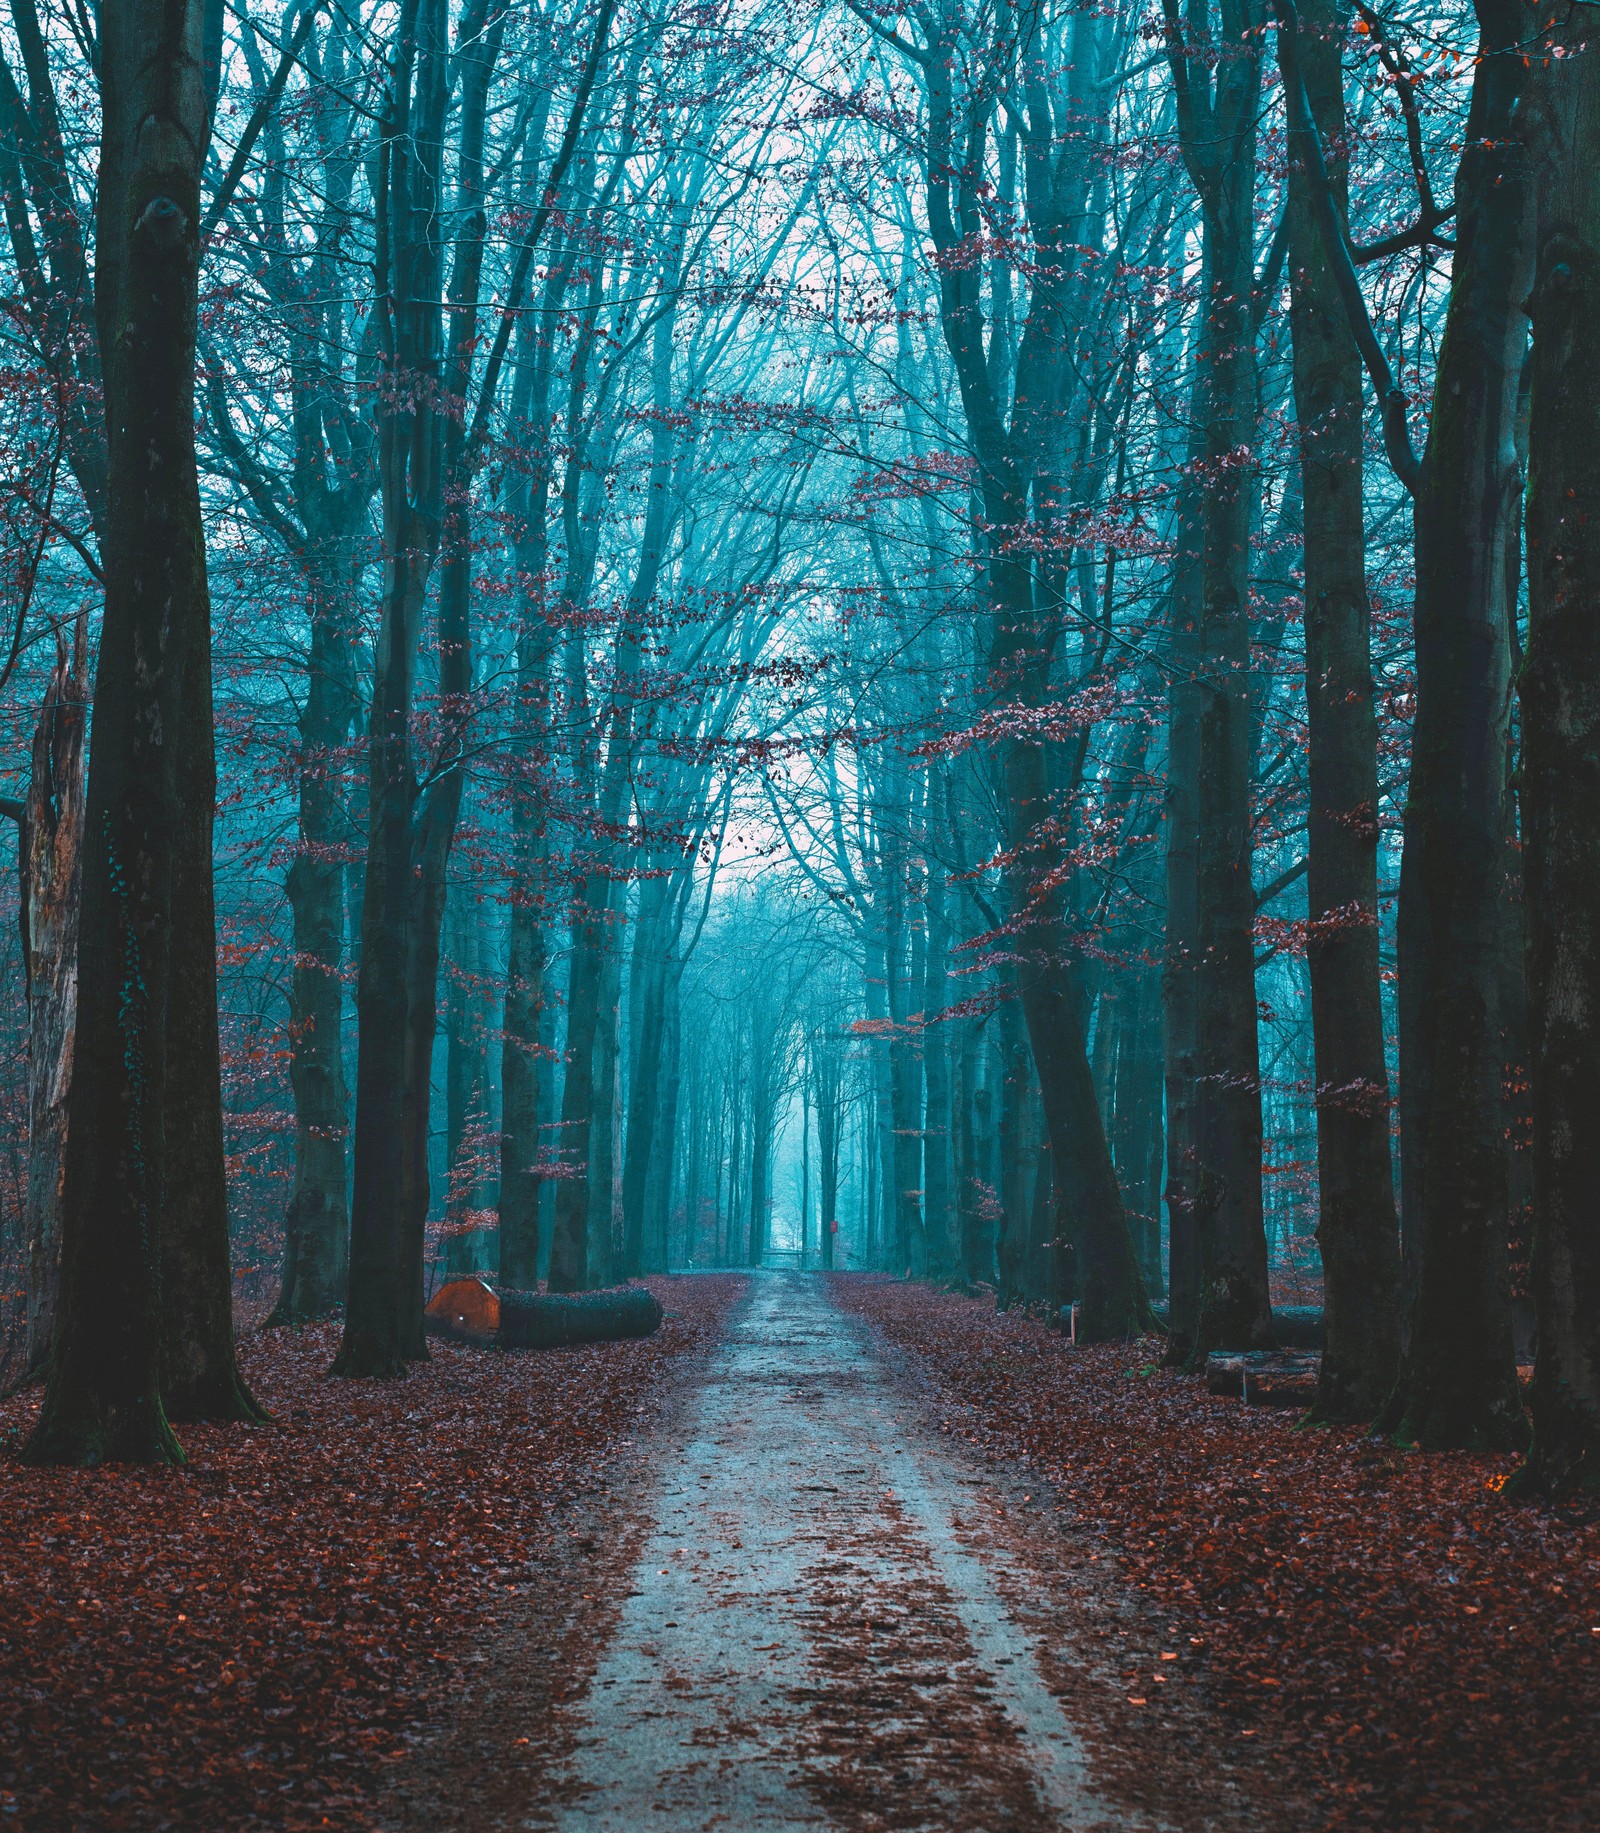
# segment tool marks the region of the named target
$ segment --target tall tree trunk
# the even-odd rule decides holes
[[[1165,829],[1165,951],[1163,969],[1163,1063],[1166,1121],[1164,1200],[1168,1213],[1169,1364],[1182,1367],[1193,1353],[1199,1314],[1200,1276],[1197,1217],[1199,1054],[1197,862],[1200,692],[1198,667],[1200,612],[1199,440],[1194,438],[1189,475],[1180,479],[1170,593],[1167,656],[1169,679]]]
[[[1534,1441],[1518,1487],[1542,1493],[1600,1492],[1600,1040],[1600,625],[1600,446],[1595,439],[1594,406],[1600,395],[1600,75],[1592,8],[1581,8],[1553,22],[1531,87],[1532,145],[1538,217],[1532,310],[1533,368],[1528,529],[1530,640],[1521,679],[1524,845],[1533,1116],[1533,1278],[1539,1340],[1531,1395]]]
[[[593,1122],[591,1128],[588,1185],[591,1278],[604,1287],[616,1280],[622,1245],[620,1237],[621,1161],[621,995],[626,915],[626,887],[618,884],[603,953],[593,1065]]]
[[[996,1246],[999,1272],[999,1307],[1004,1310],[1026,1295],[1024,1284],[1029,1225],[1026,1126],[1032,1103],[1032,1078],[1019,1001],[1011,998],[1003,1000],[998,1011],[1000,1034],[998,1065],[1001,1080],[999,1230]]]
[[[81,900],[88,695],[86,612],[77,619],[70,653],[58,635],[57,657],[33,739],[31,777],[19,829],[24,960],[29,1012],[29,1103],[28,1178],[23,1218],[25,1263],[25,1320],[20,1373],[43,1370],[55,1336],[60,1281],[62,1192],[77,1010],[77,954]]]
[[[1371,668],[1362,484],[1362,361],[1321,238],[1307,170],[1296,164],[1290,168],[1289,248],[1295,411],[1300,431],[1304,544],[1306,687],[1309,735],[1309,967],[1315,1059],[1319,1217],[1317,1236],[1323,1265],[1326,1338],[1314,1418],[1354,1424],[1375,1418],[1393,1388],[1401,1353],[1399,1248],[1390,1151],[1390,1103],[1382,1020],[1377,897],[1377,737]],[[1341,0],[1309,0],[1300,10],[1299,62],[1315,121],[1335,160],[1328,169],[1342,215],[1347,201],[1342,51],[1349,16]]]
[[[549,961],[547,890],[548,818],[546,781],[552,756],[549,708],[552,637],[547,619],[548,507],[551,439],[550,394],[552,339],[534,333],[533,325],[548,326],[564,295],[571,262],[554,262],[543,292],[541,313],[521,326],[510,419],[531,453],[527,471],[514,477],[508,508],[517,525],[514,548],[518,585],[519,620],[516,653],[516,741],[511,759],[509,912],[501,1061],[501,1150],[499,1192],[499,1278],[513,1290],[534,1290],[538,1280],[546,1155],[540,1129],[550,1109],[550,1067],[540,1039]]]
[[[28,1453],[35,1463],[181,1462],[162,1400],[163,1253],[169,1218],[167,1111],[170,1036],[178,1036],[176,1096],[203,1104],[194,1126],[216,1150],[215,1183],[221,1184],[220,1093],[204,1087],[206,1054],[194,1034],[211,1022],[210,1065],[216,1065],[214,932],[210,927],[211,726],[188,723],[209,711],[209,603],[193,434],[201,169],[210,132],[204,7],[190,4],[114,7],[102,19],[102,127],[96,289],[110,459],[103,555],[107,591],[95,693],[95,730],[86,797],[77,1025],[63,1190],[61,1308],[49,1384]],[[221,1266],[227,1281],[226,1215],[211,1204],[212,1169],[186,1156],[187,1139],[176,1154],[185,1224],[221,1231]],[[198,950],[180,991],[199,998],[199,1011],[175,1010],[174,950]]]
[[[333,1369],[343,1376],[395,1377],[425,1347],[421,1341],[420,1233],[428,1205],[426,1142],[434,1031],[413,1010],[423,918],[416,879],[419,784],[412,729],[417,654],[428,587],[443,528],[441,406],[421,380],[442,368],[442,161],[449,56],[442,0],[408,0],[398,25],[387,127],[378,257],[380,286],[388,293],[390,332],[379,443],[386,574],[374,666],[368,742],[369,810],[357,997],[358,1047],[349,1283],[344,1335]]]
[[[293,922],[294,963],[289,993],[290,1076],[297,1124],[294,1184],[285,1220],[284,1268],[272,1323],[297,1324],[332,1313],[344,1296],[348,1273],[347,1145],[349,1121],[342,1048],[344,915],[342,848],[350,826],[336,760],[355,723],[357,704],[352,662],[353,566],[314,558],[309,583],[311,642],[306,699],[300,721],[299,838],[286,884]]]
[[[1250,580],[1253,468],[1238,456],[1253,449],[1257,424],[1253,249],[1260,15],[1252,0],[1224,4],[1215,48],[1185,43],[1174,0],[1167,0],[1168,51],[1178,98],[1181,145],[1202,206],[1203,249],[1199,330],[1196,338],[1194,415],[1204,479],[1197,504],[1198,618],[1187,690],[1192,736],[1174,730],[1170,768],[1181,772],[1193,745],[1193,949],[1173,969],[1192,977],[1193,1029],[1193,1060],[1191,1201],[1198,1275],[1191,1358],[1215,1348],[1255,1348],[1273,1343],[1261,1187],[1262,1129],[1254,961],[1251,798],[1252,770]],[[1169,915],[1187,916],[1188,891],[1169,880]],[[1214,96],[1203,59],[1217,51]]]
[[[539,819],[520,781],[513,800],[513,863],[501,1064],[501,1141],[499,1195],[499,1280],[513,1290],[534,1290],[538,1280],[544,1161],[541,1126],[548,1111],[549,1067],[539,1036],[548,962],[539,869],[543,856]]]
[[[184,670],[182,712],[185,739],[177,759],[181,820],[173,855],[167,1032],[165,1042],[161,1386],[164,1408],[172,1420],[257,1420],[265,1418],[239,1376],[236,1360],[222,1095],[213,872],[213,837],[216,782],[209,614],[197,619],[194,662]]]
[[[634,1042],[624,1149],[622,1205],[624,1233],[623,1274],[631,1278],[647,1270],[647,1211],[661,1143],[661,1076],[665,1035],[668,967],[665,930],[671,878],[661,877],[643,882],[635,934],[629,1019]]]
[[[484,134],[488,87],[503,36],[506,12],[492,0],[473,0],[460,21],[459,153],[454,200],[460,221],[450,279],[450,335],[444,349],[440,293],[442,277],[443,140],[450,84],[447,9],[437,0],[410,0],[400,21],[379,239],[380,284],[390,285],[389,389],[379,441],[388,578],[375,661],[370,749],[371,795],[360,973],[357,1102],[349,1305],[335,1373],[389,1376],[428,1354],[423,1327],[425,1232],[429,1203],[428,1144],[440,942],[449,858],[464,787],[461,733],[473,680],[470,624],[472,544],[470,493],[475,455],[467,414],[477,323],[484,236]],[[442,548],[437,641],[441,738],[423,777],[414,754],[411,705],[428,582]]]
[[[890,1270],[900,1275],[921,1274],[925,1261],[922,1186],[922,1105],[921,1068],[911,1034],[906,957],[908,950],[906,899],[908,872],[906,824],[910,814],[901,759],[896,761],[888,794],[879,808],[887,828],[880,841],[880,898],[883,908],[890,1106],[889,1158],[885,1168],[889,1183]]]
[[[1114,1058],[1112,1068],[1112,1140],[1114,1156],[1143,1273],[1151,1291],[1162,1287],[1160,1207],[1163,1150],[1162,1107],[1162,1019],[1159,974],[1140,963],[1122,973],[1115,1018]]]
[[[871,1103],[876,1152],[874,1164],[881,1177],[877,1187],[879,1202],[866,1241],[874,1267],[893,1267],[894,1252],[889,1228],[878,1225],[883,1216],[883,1193],[893,1181],[896,1115],[888,977],[890,972],[882,898],[875,898],[863,932],[864,998],[868,1023]]]
[[[959,1265],[959,1244],[953,1197],[953,1127],[951,1086],[951,1026],[942,1019],[947,999],[948,952],[949,946],[947,896],[944,865],[937,855],[942,838],[935,811],[943,815],[943,783],[930,779],[928,790],[928,836],[926,846],[926,939],[922,1036],[925,1094],[923,1141],[927,1273],[935,1278],[948,1279]]]
[[[448,1184],[446,1270],[452,1276],[477,1271],[481,1264],[483,1214],[491,1191],[482,1167],[481,1151],[490,1126],[487,1034],[482,991],[485,981],[481,906],[457,880],[447,894],[447,936],[449,951],[445,1008],[446,1052],[446,1160]]]
[[[560,1112],[561,1177],[557,1179],[549,1283],[552,1293],[586,1290],[592,1283],[589,1222],[592,1133],[595,1116],[595,1057],[604,960],[607,888],[604,881],[592,879],[573,907],[562,1106]]]
[[[652,1174],[647,1187],[648,1222],[646,1232],[646,1272],[668,1273],[672,1264],[671,1230],[674,1186],[678,1160],[682,1067],[682,1043],[678,976],[669,972],[665,991],[663,1024],[665,1065],[660,1103],[659,1141],[652,1153]]]
[[[1041,581],[1038,604],[1031,547],[1061,541],[1055,505],[1037,488],[1056,444],[1071,337],[1087,304],[1077,211],[1062,203],[1092,185],[1093,159],[1062,168],[1031,226],[1040,266],[1017,359],[1009,429],[986,358],[980,269],[964,253],[980,226],[979,167],[957,143],[953,45],[943,35],[929,46],[923,66],[928,79],[927,204],[930,232],[940,254],[939,299],[941,329],[958,381],[967,428],[977,459],[984,519],[987,593],[993,620],[988,662],[990,688],[1003,702],[1035,707],[1044,699],[1059,632],[1059,608]],[[1091,1339],[1124,1338],[1148,1326],[1151,1315],[1128,1231],[1088,1063],[1072,943],[1058,885],[1060,860],[1044,748],[1024,735],[1002,739],[1007,888],[1021,1002],[1050,1136],[1057,1210],[1056,1238],[1072,1246],[1082,1293],[1084,1334]],[[1095,100],[1092,76],[1105,42],[1074,37],[1074,68],[1085,89],[1069,97],[1064,116],[1094,124],[1073,145],[1085,149],[1105,132],[1104,100]],[[1047,141],[1060,129],[1044,84],[1028,85],[1029,131]],[[1030,524],[1030,496],[1039,515]]]
[[[1432,418],[1416,491],[1416,714],[1401,879],[1398,934],[1403,1221],[1419,1257],[1415,1312],[1401,1380],[1386,1416],[1402,1440],[1430,1448],[1503,1447],[1523,1442],[1525,1427],[1515,1372],[1505,1265],[1508,1201],[1500,982],[1507,821],[1505,772],[1512,632],[1506,561],[1519,487],[1515,439],[1531,263],[1525,159],[1517,137],[1516,109],[1523,77],[1522,12],[1511,0],[1479,0],[1480,51],[1455,194],[1457,236],[1450,301],[1436,369]]]
[[[838,1207],[842,1120],[837,1059],[818,1064],[815,1090],[816,1100],[819,1178],[819,1263],[824,1270],[833,1271],[838,1227]]]
[[[762,1266],[768,1245],[768,1220],[772,1125],[773,1120],[763,1067],[757,1070],[751,1089],[752,1107],[750,1133],[750,1174],[746,1264],[752,1267]]]
[[[962,1020],[958,1032],[957,1083],[959,1092],[956,1107],[958,1123],[956,1160],[960,1238],[960,1271],[965,1286],[972,1291],[994,1279],[991,1167],[988,1161],[992,1115],[992,1094],[982,1078],[983,1044],[981,1019]]]

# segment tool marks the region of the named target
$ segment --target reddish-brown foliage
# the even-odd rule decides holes
[[[1230,1738],[1250,1737],[1295,1824],[1325,1828],[1554,1830],[1595,1828],[1600,1797],[1600,1524],[1509,1505],[1495,1492],[1509,1459],[1401,1454],[1352,1430],[1296,1430],[1296,1417],[1206,1397],[1202,1383],[1156,1368],[1157,1345],[1071,1350],[1034,1320],[927,1288],[848,1274],[833,1280],[838,1301],[868,1319],[930,1382],[946,1429],[982,1452],[1019,1463],[1052,1486],[1080,1530],[1115,1554],[1117,1578],[1160,1614],[1172,1647],[1202,1654],[1205,1704]],[[1139,1706],[1151,1714],[1177,1708],[1176,1690],[1139,1687]]]
[[[262,1332],[242,1347],[250,1387],[275,1416],[267,1427],[183,1427],[187,1470],[31,1471],[16,1459],[38,1400],[21,1396],[0,1407],[7,1450],[0,1472],[0,1819],[34,1828],[359,1826],[387,1763],[445,1718],[463,1683],[461,1660],[490,1618],[497,1591],[541,1584],[542,1552],[563,1529],[561,1508],[594,1488],[600,1468],[688,1374],[687,1363],[714,1340],[740,1279],[651,1281],[669,1315],[653,1339],[515,1356],[437,1343],[432,1363],[396,1384],[326,1380],[335,1328]]]

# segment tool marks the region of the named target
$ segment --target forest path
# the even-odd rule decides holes
[[[1032,1640],[1004,1606],[995,1566],[1002,1557],[974,1528],[981,1482],[933,1444],[860,1325],[841,1313],[816,1275],[757,1274],[663,1470],[653,1516],[616,1625],[584,1699],[571,1708],[576,1743],[552,1823],[563,1830],[760,1833],[788,1828],[1017,1830],[1131,1827],[1090,1797],[1080,1741],[1041,1676]]]

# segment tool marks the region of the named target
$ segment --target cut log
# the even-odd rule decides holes
[[[557,1296],[507,1291],[499,1292],[500,1322],[497,1341],[504,1347],[541,1348],[648,1336],[656,1330],[664,1317],[661,1305],[647,1288],[632,1286],[613,1290]]]
[[[474,1276],[450,1281],[440,1288],[426,1308],[425,1322],[428,1333],[446,1335],[469,1341],[493,1341],[500,1326],[501,1312],[499,1297],[485,1281]]]
[[[559,1296],[507,1290],[497,1292],[479,1278],[462,1278],[443,1285],[426,1308],[426,1325],[429,1333],[464,1341],[493,1344],[506,1348],[544,1348],[648,1336],[658,1328],[664,1312],[647,1288],[635,1286],[597,1292]]]
[[[1302,1351],[1280,1350],[1243,1352],[1215,1352],[1207,1357],[1206,1374],[1208,1392],[1214,1396],[1241,1397],[1253,1404],[1276,1406],[1307,1406],[1314,1400],[1320,1371],[1320,1354]]]

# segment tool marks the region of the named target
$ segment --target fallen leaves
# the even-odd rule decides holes
[[[925,1287],[862,1276],[833,1276],[837,1302],[871,1321],[929,1381],[948,1434],[1048,1482],[1126,1594],[1162,1618],[1168,1648],[1183,1634],[1202,1662],[1204,1711],[1256,1746],[1287,1823],[1332,1828],[1578,1829],[1592,1826],[1600,1762],[1600,1523],[1509,1505],[1488,1487],[1508,1459],[1403,1455],[1352,1430],[1297,1431],[1295,1417],[1208,1398],[1199,1382],[1159,1369],[1127,1382],[1127,1349],[1072,1350],[1033,1320]],[[1153,1712],[1196,1697],[1188,1687],[1125,1697]],[[1310,1804],[1310,1818],[1289,1808],[1289,1790]]]
[[[230,1828],[358,1827],[386,1775],[460,1700],[475,1639],[504,1588],[538,1579],[565,1506],[593,1491],[601,1467],[650,1418],[689,1358],[713,1340],[741,1280],[652,1281],[669,1317],[652,1339],[514,1356],[436,1344],[432,1362],[396,1384],[327,1380],[336,1328],[262,1332],[241,1346],[246,1377],[275,1420],[264,1427],[186,1427],[187,1470],[30,1471],[15,1456],[38,1404],[33,1394],[0,1405],[0,1520],[0,1813],[31,1829],[183,1825]]]

